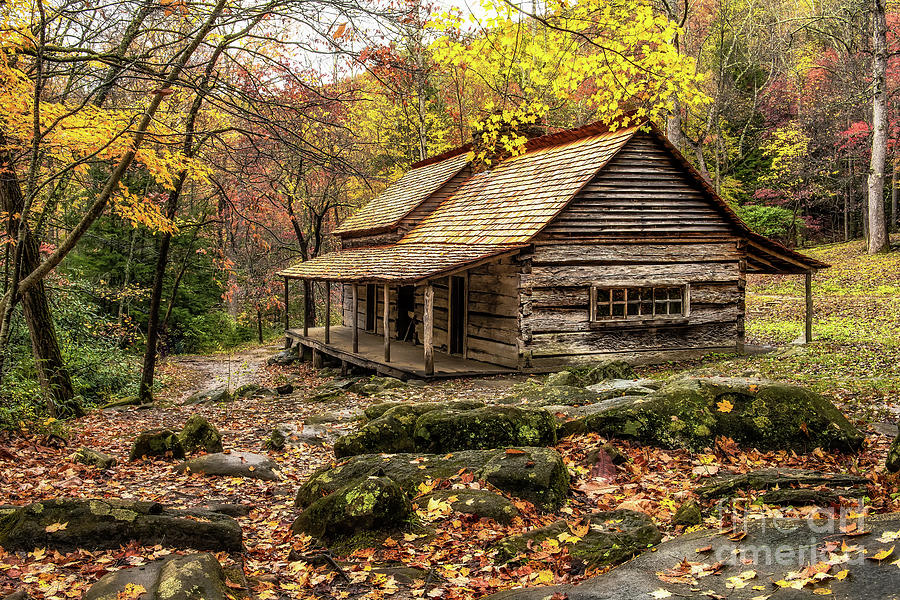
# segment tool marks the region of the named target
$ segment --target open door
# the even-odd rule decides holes
[[[397,293],[397,326],[396,331],[398,340],[418,343],[415,318],[415,286],[399,286]]]
[[[365,327],[366,331],[375,332],[376,330],[377,312],[377,286],[373,284],[368,284],[366,287],[366,314]]]
[[[449,354],[463,355],[465,350],[467,298],[465,277],[451,275],[449,283],[449,321],[448,325],[449,339]]]

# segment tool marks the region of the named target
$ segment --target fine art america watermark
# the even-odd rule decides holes
[[[862,499],[858,499],[855,506],[837,508],[829,510],[817,509],[802,518],[773,518],[771,513],[754,512],[742,504],[720,501],[716,507],[723,538],[740,543],[736,549],[733,544],[713,544],[710,552],[716,561],[726,565],[745,565],[754,564],[760,566],[801,567],[820,563],[861,564],[866,560],[866,553],[847,540],[867,533],[866,512]],[[900,531],[893,534],[900,538]]]

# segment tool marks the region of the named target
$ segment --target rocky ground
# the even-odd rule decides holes
[[[144,546],[114,538],[109,547],[80,547],[78,538],[76,517],[47,516],[18,544],[0,542],[0,593],[23,589],[34,598],[79,598],[104,575],[127,567],[146,566],[146,585],[116,588],[108,579],[87,598],[138,598],[160,584],[160,562],[196,549],[212,550],[224,577],[196,585],[216,591],[202,597],[310,598],[315,597],[477,598],[511,588],[578,583],[662,540],[677,540],[683,532],[711,526],[714,538],[738,543],[746,524],[758,518],[893,512],[896,479],[882,467],[891,438],[867,421],[852,418],[865,434],[865,442],[838,431],[828,437],[829,423],[797,422],[796,440],[773,438],[756,451],[742,438],[747,422],[732,419],[751,410],[735,396],[721,396],[704,412],[706,429],[659,438],[660,424],[638,419],[649,431],[635,430],[628,440],[614,433],[630,427],[635,410],[653,402],[615,402],[598,415],[590,409],[602,398],[621,398],[621,384],[651,395],[672,373],[650,368],[629,377],[650,376],[646,382],[601,383],[586,404],[584,381],[558,380],[555,387],[521,377],[461,380],[399,387],[363,378],[352,390],[333,388],[334,373],[314,371],[305,364],[267,365],[262,359],[278,350],[270,347],[230,356],[195,357],[166,364],[167,386],[156,405],[99,410],[70,425],[67,445],[54,437],[5,440],[0,491],[4,502],[18,506],[60,497],[157,502],[169,517],[170,536],[143,535]],[[342,456],[353,456],[369,451],[357,433],[392,418],[400,424],[389,443],[409,444],[410,458],[361,472],[366,494],[377,488],[378,498],[393,498],[389,513],[403,519],[365,521],[374,534],[347,536],[359,522],[356,508],[309,505],[340,486],[310,487],[309,477],[336,462],[334,440],[344,435]],[[454,444],[440,433],[470,426],[430,410],[405,417],[388,403],[461,402],[495,406],[472,412],[495,420],[485,430],[509,429],[509,411],[539,411],[561,421],[560,438],[547,439],[538,421],[505,437]],[[481,466],[499,460],[502,474],[543,467],[548,452],[560,457],[571,480],[562,499],[523,491],[522,483]],[[695,566],[672,559],[671,574],[640,584],[662,597],[705,587],[700,575],[736,575],[704,558]],[[188,469],[170,455],[128,460],[139,432],[169,427],[168,440],[196,448]],[[790,586],[821,594],[842,570],[836,561],[818,579],[790,576],[802,567],[784,568],[785,587],[764,577],[746,577],[745,586],[760,597]],[[222,518],[199,510],[212,508],[233,515],[242,532],[243,545],[199,543]],[[763,470],[776,478],[730,489],[723,495],[705,493],[702,486],[726,473],[739,474]],[[76,462],[76,451],[83,447],[111,456],[117,464],[97,467]],[[796,469],[858,476],[842,487],[829,479],[796,480]],[[830,539],[869,548],[870,557],[893,544],[842,537],[840,524]],[[521,448],[474,460],[465,453],[480,445]],[[223,386],[246,397],[198,399],[196,392]],[[197,414],[219,431],[224,454],[216,454],[218,438],[209,439]],[[722,498],[737,497],[739,510],[715,512]],[[786,499],[773,496],[770,489],[804,488]],[[185,440],[182,429],[193,415],[191,432],[203,441]],[[665,413],[664,420],[692,422],[690,416]],[[71,526],[70,545],[57,543]],[[746,360],[744,374],[754,371],[753,359]],[[298,489],[315,492],[299,502]],[[438,468],[462,460],[459,470]],[[692,369],[708,376],[707,367],[698,363]],[[393,491],[394,479],[401,483],[400,497]],[[356,475],[339,483],[358,485]]]

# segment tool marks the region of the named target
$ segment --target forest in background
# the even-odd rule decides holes
[[[515,154],[526,136],[604,120],[613,127],[634,119],[652,118],[754,229],[794,247],[873,236],[869,222],[873,196],[892,229],[897,221],[898,102],[900,98],[900,6],[878,0],[861,2],[697,1],[536,2],[518,5],[489,1],[472,14],[419,1],[275,0],[260,1],[117,0],[100,6],[79,0],[11,1],[0,6],[0,197],[3,223],[3,296],[0,307],[0,427],[76,415],[84,407],[131,395],[153,396],[157,355],[223,350],[278,335],[284,309],[277,270],[331,249],[330,228],[421,159],[478,138],[477,161]],[[869,177],[880,155],[887,165],[881,176]]]

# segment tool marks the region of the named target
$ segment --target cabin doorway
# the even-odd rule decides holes
[[[377,286],[374,284],[367,284],[366,289],[366,308],[365,331],[376,332],[377,310]]]
[[[459,355],[464,354],[465,344],[466,320],[466,277],[456,276],[449,277],[449,300],[448,304],[449,312],[449,321],[448,325],[449,339],[449,353]]]
[[[397,340],[406,341],[418,343],[415,318],[415,286],[399,286],[397,293]]]

